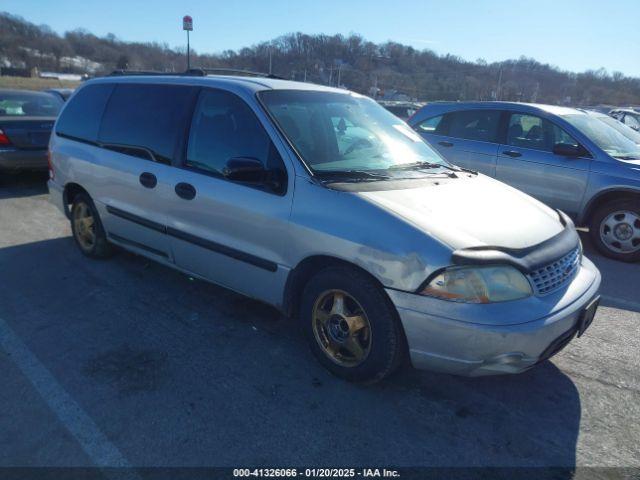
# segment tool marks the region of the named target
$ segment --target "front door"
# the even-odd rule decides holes
[[[244,294],[276,305],[280,303],[288,271],[284,258],[287,248],[286,238],[293,194],[292,175],[288,175],[281,154],[253,111],[241,98],[227,91],[212,89],[202,89],[193,115],[183,167],[175,172],[174,199],[168,212],[168,235],[177,265],[183,269]],[[225,167],[231,158],[260,160],[272,181],[248,183],[229,180],[225,175]]]
[[[534,115],[521,113],[510,113],[505,144],[499,146],[497,161],[497,179],[529,194],[552,207],[560,209],[572,216],[576,216],[579,211],[587,184],[591,161],[586,150],[583,157],[567,157],[553,153],[554,145],[562,143],[579,147],[579,143],[562,129],[550,121]]]

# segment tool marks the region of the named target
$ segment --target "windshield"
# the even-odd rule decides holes
[[[449,168],[447,163],[406,124],[372,100],[357,94],[290,90],[270,90],[259,93],[260,99],[309,168],[315,173],[340,172],[347,174],[356,171],[378,171],[384,174],[391,169],[410,165],[441,166]]]
[[[13,116],[17,117],[28,116],[33,116],[56,117],[63,103],[61,99],[51,94],[23,92],[0,92],[0,116]]]
[[[622,159],[640,159],[640,146],[619,132],[619,131],[598,119],[585,114],[572,114],[562,116],[566,121],[575,127],[588,137],[592,141],[608,154],[614,157]]]
[[[627,138],[635,143],[640,145],[640,133],[627,126],[623,124],[619,121],[607,115],[599,115],[595,117],[610,126],[616,130]]]

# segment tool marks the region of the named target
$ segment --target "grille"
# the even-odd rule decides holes
[[[534,286],[537,295],[546,295],[561,288],[569,282],[578,269],[580,258],[580,249],[578,247],[559,259],[530,273],[530,278]]]

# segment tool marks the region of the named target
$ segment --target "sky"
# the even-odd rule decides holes
[[[19,15],[36,24],[46,24],[60,33],[80,27],[100,36],[112,33],[122,40],[137,41],[157,41],[174,47],[186,45],[186,36],[182,29],[182,15],[193,16],[194,30],[191,34],[191,47],[200,53],[214,53],[248,46],[292,32],[336,34],[356,33],[371,41],[378,43],[390,40],[443,54],[451,53],[467,60],[484,59],[489,62],[525,56],[574,72],[603,68],[609,72],[620,71],[626,75],[640,77],[640,0],[314,0],[244,0],[240,1],[200,0],[159,0],[153,1],[111,0],[0,0],[0,10]]]

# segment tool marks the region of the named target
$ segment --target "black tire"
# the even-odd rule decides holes
[[[113,246],[109,243],[97,210],[89,195],[82,193],[77,193],[73,199],[70,218],[73,237],[76,244],[82,253],[90,258],[99,259],[109,258],[113,253]],[[95,239],[90,246],[86,241],[81,241],[81,235],[77,228],[74,218],[76,218],[76,214],[81,208],[86,208],[90,212],[93,219],[93,231]]]
[[[395,308],[382,288],[370,277],[352,268],[338,266],[324,269],[311,278],[305,287],[302,297],[299,315],[299,319],[310,348],[319,361],[330,371],[337,376],[353,382],[372,383],[378,382],[393,372],[402,362],[406,355],[406,340]],[[327,291],[336,290],[345,292],[361,306],[370,325],[369,350],[363,362],[353,366],[338,365],[325,351],[314,333],[313,310],[317,302]]]
[[[601,228],[608,217],[615,212],[630,212],[640,218],[640,199],[620,199],[610,201],[597,208],[593,214],[589,225],[590,235],[592,241],[600,253],[610,258],[625,262],[635,262],[640,261],[640,248],[634,251],[624,252],[618,251],[605,243],[601,237]],[[633,242],[640,247],[640,238],[634,236]],[[640,223],[635,220],[633,227],[640,230]],[[609,232],[609,229],[604,230]]]

